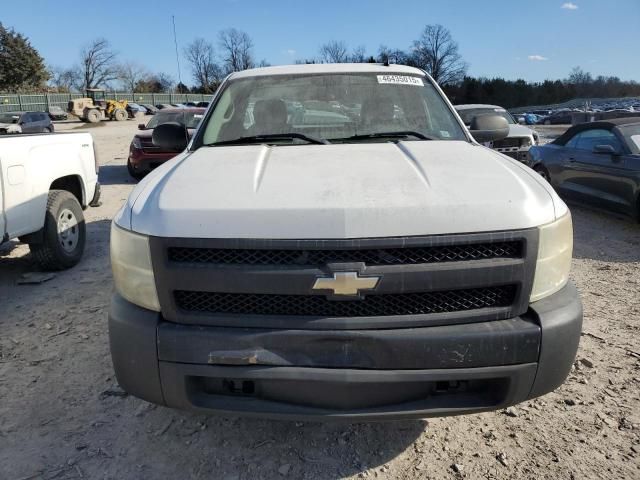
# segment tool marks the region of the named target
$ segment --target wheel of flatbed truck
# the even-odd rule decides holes
[[[127,120],[128,116],[126,110],[122,109],[116,109],[113,115],[113,118],[117,121],[123,121]]]
[[[43,229],[42,243],[29,243],[30,250],[41,267],[46,270],[61,270],[69,268],[77,264],[83,255],[86,239],[86,228],[82,208],[75,196],[68,191],[58,190],[50,190],[46,207],[45,222]]]
[[[96,109],[92,109],[87,112],[86,117],[87,121],[90,123],[97,123],[100,121],[101,117],[100,112]]]

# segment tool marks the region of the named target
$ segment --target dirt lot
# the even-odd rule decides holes
[[[25,246],[14,244],[0,250],[0,479],[165,479],[343,478],[529,478],[533,479],[640,478],[640,226],[573,206],[576,241],[572,276],[582,293],[586,314],[577,365],[565,385],[553,393],[503,412],[420,421],[362,424],[321,424],[262,421],[198,415],[153,406],[121,392],[114,378],[108,350],[106,318],[112,287],[108,258],[109,222],[134,185],[125,168],[128,145],[138,122],[132,121],[92,128],[102,164],[103,206],[86,211],[89,240],[82,264],[41,285],[17,286],[20,275],[35,270]]]

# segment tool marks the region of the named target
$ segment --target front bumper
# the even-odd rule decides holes
[[[177,154],[173,153],[149,153],[139,149],[130,148],[128,161],[134,171],[141,174],[147,174],[172,158]]]
[[[113,364],[120,385],[130,393],[151,402],[171,407],[211,412],[285,418],[374,420],[452,415],[498,409],[547,393],[561,385],[569,372],[577,350],[582,325],[582,306],[575,286],[568,285],[558,293],[532,304],[525,315],[507,320],[395,330],[309,330],[209,327],[176,324],[164,321],[160,314],[137,307],[117,295],[113,296],[109,318],[109,332]]]
[[[498,152],[524,163],[527,159],[529,150],[531,146],[525,147],[515,147],[493,148]]]

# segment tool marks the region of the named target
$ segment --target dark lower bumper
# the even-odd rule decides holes
[[[145,174],[150,172],[175,156],[175,153],[147,153],[140,150],[130,151],[128,160],[131,166],[136,172]]]
[[[497,409],[549,392],[564,382],[574,360],[581,332],[582,310],[576,288],[569,285],[556,294],[533,304],[526,315],[508,320],[458,325],[392,330],[347,331],[325,330],[314,331],[204,327],[179,325],[163,321],[159,314],[134,306],[116,295],[112,301],[109,322],[112,357],[118,381],[125,390],[148,401],[178,408],[251,415],[293,418],[335,418],[372,419],[441,416]]]

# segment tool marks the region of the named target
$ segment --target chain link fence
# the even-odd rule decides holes
[[[73,99],[84,97],[86,95],[79,93],[43,93],[41,94],[0,94],[0,112],[23,111],[48,111],[50,107],[57,106],[67,111],[68,102]],[[153,105],[162,104],[173,104],[189,102],[211,101],[213,95],[201,94],[186,94],[138,93],[112,92],[105,92],[106,98],[112,99],[123,100],[140,104],[149,104]]]

